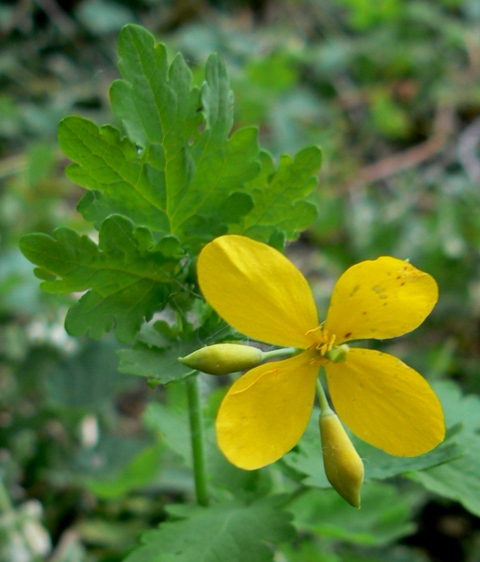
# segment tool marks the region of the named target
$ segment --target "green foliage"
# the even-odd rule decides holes
[[[143,546],[126,558],[125,562],[185,562],[193,560],[207,560],[213,562],[222,562],[227,559],[236,562],[242,562],[247,559],[253,562],[264,562],[273,561],[273,554],[266,542],[276,543],[291,540],[294,536],[293,528],[290,524],[291,515],[280,508],[279,498],[260,499],[248,505],[238,501],[226,502],[206,509],[198,506],[172,505],[168,508],[171,520],[163,524],[159,530],[146,532],[142,538]]]
[[[186,321],[179,326],[170,324],[164,321],[158,321],[144,325],[138,334],[132,347],[119,350],[116,355],[120,358],[119,370],[124,373],[148,377],[152,383],[158,383],[165,384],[186,377],[193,371],[178,361],[178,357],[183,357],[202,346],[207,340],[224,339],[231,335],[231,331],[206,304],[197,300],[193,306],[199,326],[196,327]]]
[[[171,293],[178,287],[179,281],[173,276],[178,265],[178,257],[172,254],[171,240],[164,238],[155,246],[150,232],[143,228],[135,228],[131,221],[121,215],[111,215],[101,225],[98,246],[87,235],[79,236],[75,231],[65,228],[56,229],[55,238],[42,234],[34,234],[24,238],[21,245],[24,256],[43,267],[36,270],[36,276],[45,280],[42,285],[45,291],[60,293],[90,290],[70,310],[66,320],[66,328],[73,335],[89,334],[96,339],[110,329],[116,320],[116,335],[120,341],[131,341],[139,329],[144,316],[149,320],[156,309],[161,309]]]
[[[443,496],[460,502],[470,511],[480,517],[480,438],[478,434],[480,425],[480,401],[478,396],[463,396],[457,386],[452,382],[445,381],[436,385],[435,389],[441,399],[444,406],[447,423],[461,423],[463,427],[458,439],[459,444],[464,448],[464,454],[450,462],[413,475],[417,480],[428,489]]]
[[[379,0],[369,3],[362,2],[361,0],[341,0],[341,3],[347,5],[350,11],[350,20],[353,27],[360,30],[365,30],[373,27],[380,22],[387,22],[394,21],[399,17],[401,9],[401,0]]]
[[[237,130],[230,136],[233,123],[233,97],[224,65],[218,56],[213,55],[208,59],[205,70],[205,81],[200,91],[192,85],[192,76],[181,55],[177,55],[169,67],[165,47],[161,44],[154,46],[153,37],[140,27],[128,26],[122,31],[119,41],[120,66],[124,79],[115,81],[111,90],[112,108],[125,127],[129,139],[121,139],[117,130],[107,126],[98,129],[92,122],[76,117],[67,118],[59,125],[59,143],[67,155],[79,163],[69,167],[67,172],[70,178],[83,187],[94,190],[81,201],[79,209],[87,220],[98,224],[114,212],[128,217],[136,224],[148,227],[157,237],[169,234],[191,247],[227,230],[230,223],[234,224],[244,218],[242,233],[256,227],[262,236],[262,228],[268,228],[270,236],[282,234],[290,240],[315,219],[314,205],[298,202],[316,186],[315,174],[320,166],[320,149],[313,147],[299,154],[293,163],[286,155],[276,176],[272,159],[265,153],[260,161],[256,129],[250,127]],[[298,203],[294,213],[285,213],[291,203]],[[289,180],[293,177],[298,178],[292,186]]]
[[[409,520],[412,497],[403,498],[393,486],[381,483],[368,483],[362,493],[362,516],[358,517],[358,512],[351,510],[334,492],[326,493],[322,490],[313,488],[305,494],[291,503],[290,508],[295,517],[295,524],[304,531],[314,532],[328,540],[342,539],[352,544],[378,545],[390,542],[395,539],[409,534],[413,529]]]
[[[150,484],[158,475],[164,454],[164,450],[160,443],[156,443],[145,448],[128,463],[120,469],[116,475],[110,474],[105,478],[90,479],[86,484],[88,489],[96,496],[103,499],[119,498],[123,497],[133,490],[141,489]]]
[[[55,365],[49,368],[44,381],[46,396],[46,400],[51,408],[64,411],[74,415],[102,415],[105,409],[111,409],[111,397],[131,387],[133,382],[130,378],[119,374],[112,354],[118,346],[113,342],[106,341],[102,344],[90,341],[85,343],[77,349],[73,349],[66,357],[59,358]]]
[[[252,128],[239,129],[230,135],[233,122],[233,99],[224,64],[213,54],[206,63],[205,81],[200,91],[192,85],[191,73],[180,54],[168,66],[166,48],[161,43],[155,46],[152,35],[138,26],[126,26],[119,37],[120,68],[124,78],[113,83],[111,91],[112,107],[124,126],[128,136],[122,138],[119,131],[108,125],[100,128],[82,117],[67,117],[59,126],[59,142],[65,153],[76,162],[66,170],[70,178],[89,191],[78,206],[83,216],[99,228],[98,245],[88,237],[65,228],[57,229],[53,238],[42,234],[28,235],[21,240],[22,253],[39,266],[35,274],[44,281],[41,287],[51,292],[87,291],[67,314],[66,329],[73,335],[88,335],[97,338],[114,327],[117,338],[123,342],[132,342],[144,322],[168,306],[189,308],[192,299],[179,305],[175,298],[176,293],[191,292],[186,286],[188,271],[183,262],[186,257],[192,259],[201,243],[229,230],[281,245],[283,240],[294,238],[315,219],[315,206],[303,200],[316,186],[315,175],[321,163],[319,148],[313,147],[303,150],[293,159],[283,156],[277,172],[268,152],[259,153],[256,130]]]
[[[242,219],[239,227],[234,226],[231,231],[264,241],[273,241],[281,234],[288,239],[293,239],[299,231],[303,230],[314,221],[316,214],[316,208],[304,198],[314,189],[317,181],[314,175],[321,165],[321,153],[317,147],[309,147],[299,152],[293,160],[287,154],[281,158],[277,173],[271,156],[265,152],[261,153],[262,171],[249,185],[254,199],[254,207],[250,213]]]

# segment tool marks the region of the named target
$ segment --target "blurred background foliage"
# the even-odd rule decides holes
[[[0,6],[0,476],[5,485],[0,494],[0,561],[119,562],[134,544],[138,531],[162,521],[164,504],[192,497],[191,475],[176,447],[185,439],[174,416],[170,419],[171,435],[159,435],[152,404],[180,405],[185,398],[175,386],[163,392],[118,372],[114,340],[73,340],[62,329],[67,300],[41,293],[29,265],[17,249],[19,235],[36,230],[50,233],[58,225],[86,228],[75,208],[81,191],[64,177],[65,160],[55,143],[58,120],[73,112],[103,123],[116,121],[109,109],[108,88],[117,74],[116,39],[124,23],[141,23],[173,52],[182,51],[200,83],[202,75],[194,69],[214,50],[226,61],[235,95],[236,127],[258,124],[262,144],[276,156],[313,143],[323,147],[324,163],[314,200],[319,212],[315,225],[287,250],[290,256],[310,278],[319,303],[325,305],[336,277],[352,263],[387,253],[408,259],[437,278],[442,298],[429,320],[415,333],[388,347],[431,379],[450,378],[459,383],[465,393],[480,393],[480,153],[480,3],[476,0],[74,0],[2,0]],[[440,501],[412,484],[396,480],[366,497],[360,527],[353,513],[332,504],[332,496],[318,497],[318,508],[336,516],[313,524],[300,501],[294,507],[304,522],[302,540],[277,552],[278,561],[471,561],[480,560],[480,520],[455,502]],[[254,486],[275,486],[260,479]]]

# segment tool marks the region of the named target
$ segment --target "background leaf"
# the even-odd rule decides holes
[[[360,511],[354,510],[335,492],[316,489],[309,490],[290,504],[289,508],[294,515],[294,523],[300,530],[313,532],[327,540],[342,538],[348,542],[360,544],[384,544],[411,533],[413,525],[409,522],[410,504],[413,497],[403,496],[391,485],[371,482],[366,484],[362,490],[362,505]]]
[[[192,562],[202,560],[210,562],[246,562],[273,562],[273,553],[266,543],[290,540],[294,535],[293,527],[289,523],[291,515],[280,507],[278,498],[269,498],[257,501],[249,505],[236,501],[211,506],[208,509],[196,506],[173,505],[168,508],[173,520],[163,523],[159,529],[145,533],[142,537],[142,545],[126,558],[124,562]]]
[[[156,443],[146,447],[128,463],[115,474],[110,473],[107,477],[87,480],[86,486],[96,497],[107,499],[120,498],[133,490],[140,489],[150,484],[157,478],[160,471],[164,455],[163,447],[161,443]]]
[[[476,396],[463,396],[458,386],[453,381],[444,381],[435,385],[435,390],[439,396],[444,407],[447,424],[462,423],[464,428],[458,435],[458,441],[464,449],[464,455],[446,464],[415,474],[414,478],[429,490],[448,498],[458,501],[467,509],[476,515],[480,517],[480,437],[478,433],[480,429],[480,399]]]

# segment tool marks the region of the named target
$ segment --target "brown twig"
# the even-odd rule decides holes
[[[77,543],[79,538],[78,534],[75,530],[71,529],[67,529],[62,535],[58,544],[55,550],[49,559],[48,558],[49,562],[59,562],[64,559],[64,558],[75,543]]]
[[[474,183],[480,183],[480,160],[478,148],[480,140],[480,117],[477,117],[470,125],[465,128],[459,138],[458,145],[458,157],[468,175]]]
[[[454,128],[454,112],[452,107],[440,107],[435,118],[433,135],[426,141],[406,150],[380,160],[361,169],[354,179],[348,183],[349,188],[356,188],[363,184],[372,182],[387,178],[401,171],[417,165],[429,159],[444,148],[448,139]]]
[[[24,28],[28,27],[29,32],[31,25],[31,0],[20,0],[13,9],[12,16],[8,22],[4,23],[0,32],[0,45],[4,40],[14,29],[25,27]]]

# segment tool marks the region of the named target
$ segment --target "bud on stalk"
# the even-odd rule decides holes
[[[263,359],[263,352],[257,348],[239,344],[225,343],[204,347],[192,353],[185,357],[178,357],[179,361],[190,368],[198,370],[208,374],[217,375],[223,375],[239,371],[247,370],[260,364]]]
[[[319,422],[325,471],[328,479],[333,488],[351,505],[356,508],[360,508],[360,491],[364,476],[364,468],[362,460],[355,449],[337,415],[329,408],[320,415]]]

